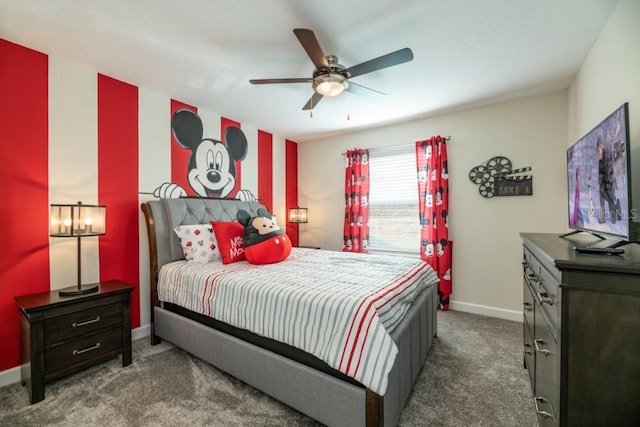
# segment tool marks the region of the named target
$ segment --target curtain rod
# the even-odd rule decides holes
[[[388,149],[395,149],[410,146],[415,146],[415,141],[414,143],[404,144],[399,145],[395,146],[377,147],[369,149],[371,151],[383,150]],[[452,138],[448,135],[444,136],[445,141],[448,141]],[[347,153],[348,152],[344,151],[343,150],[342,154],[344,157]]]

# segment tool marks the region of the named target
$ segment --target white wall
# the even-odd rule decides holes
[[[634,192],[633,204],[636,209],[640,208],[640,0],[622,0],[611,16],[606,26],[590,52],[588,57],[569,89],[569,124],[568,128],[569,144],[573,143],[625,102],[629,102],[629,107],[632,174],[632,188]]]
[[[450,236],[454,243],[453,291],[451,308],[515,319],[521,318],[522,293],[520,232],[563,232],[566,228],[566,178],[567,92],[563,91],[516,101],[497,104],[357,133],[299,144],[299,205],[309,207],[309,223],[301,229],[301,244],[321,246],[326,249],[340,250],[342,246],[342,221],[344,205],[344,159],[341,153],[347,148],[358,147],[368,148],[409,144],[437,134],[452,136],[448,145],[450,182]],[[533,168],[533,196],[483,198],[468,177],[470,169],[495,156],[503,156],[510,159],[514,168],[529,166]]]

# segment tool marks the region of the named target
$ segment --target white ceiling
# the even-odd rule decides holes
[[[619,0],[398,0],[261,0],[0,0],[0,37],[43,52],[77,60],[106,75],[165,94],[173,98],[302,143],[333,134],[433,115],[441,112],[567,88]],[[325,54],[337,55],[341,64],[348,67],[405,47],[413,49],[414,61],[353,78],[354,82],[387,93],[373,99],[347,93],[320,101],[312,115],[301,109],[313,92],[309,84],[250,85],[249,78],[311,77],[314,66],[292,32],[293,28],[312,28]]]

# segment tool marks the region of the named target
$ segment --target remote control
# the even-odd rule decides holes
[[[607,247],[596,247],[585,246],[581,247],[574,247],[574,251],[584,253],[598,254],[619,255],[625,252],[623,249]]]

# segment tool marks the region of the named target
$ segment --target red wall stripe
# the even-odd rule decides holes
[[[191,151],[182,147],[176,140],[172,131],[171,134],[171,183],[180,185],[186,192],[190,196],[198,196],[191,187],[188,181],[189,160],[191,155]],[[170,121],[175,112],[181,109],[188,109],[197,114],[197,108],[181,102],[172,99],[170,109]]]
[[[270,213],[273,213],[273,151],[272,134],[258,129],[258,180],[257,197],[260,202],[267,207]]]
[[[0,239],[4,243],[0,259],[0,347],[0,371],[20,365],[20,338],[19,313],[13,297],[50,290],[48,219],[49,215],[48,196],[48,56],[0,38],[0,131],[0,178],[3,201],[0,205]]]
[[[286,208],[287,210],[286,215],[288,219],[288,209],[294,207],[298,207],[298,184],[297,143],[286,139],[285,158],[286,165],[285,168],[285,191]],[[294,246],[298,246],[298,224],[287,223],[287,233],[291,240]]]
[[[103,75],[98,75],[98,195],[99,203],[107,206],[106,227],[106,235],[100,237],[99,249],[100,269],[100,280],[120,279],[136,287],[132,295],[131,313],[133,328],[140,326],[139,263],[138,174],[138,88]]]
[[[234,161],[235,171],[236,172],[235,179],[236,177],[235,185],[231,193],[227,197],[231,198],[235,198],[237,193],[241,188],[241,161]],[[226,128],[233,126],[238,128],[242,128],[240,123],[224,117],[221,117],[221,133],[220,140],[226,144],[225,136]]]

